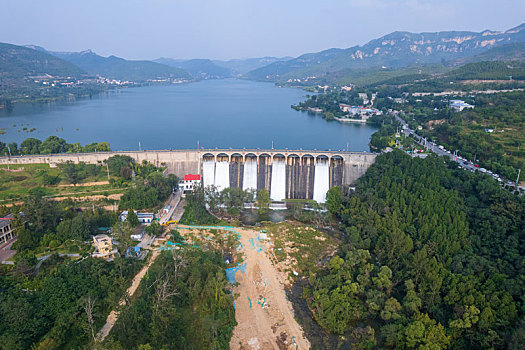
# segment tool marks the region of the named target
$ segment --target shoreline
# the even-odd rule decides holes
[[[13,98],[4,96],[0,96],[0,98],[5,100],[8,103],[6,104],[0,104],[0,109],[8,110],[7,104],[13,105],[28,104],[42,104],[68,101],[75,102],[78,100],[82,100],[91,98],[106,93],[115,92],[122,89],[137,88],[151,86],[165,86],[197,82],[198,80],[189,80],[185,81],[168,83],[154,83],[150,82],[138,83],[133,83],[133,85],[117,85],[105,86],[101,85],[99,86],[100,90],[92,93],[88,93],[77,95],[71,93],[67,93],[63,95],[48,97],[26,98]]]
[[[365,124],[369,121],[368,120],[358,119],[344,118],[334,117],[335,120],[341,123],[356,123]]]

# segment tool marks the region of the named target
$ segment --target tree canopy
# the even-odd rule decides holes
[[[350,335],[357,343],[369,342],[371,337],[355,337],[355,327],[366,333],[366,326],[374,330],[374,339],[380,341],[388,348],[505,348],[523,344],[523,297],[525,293],[524,268],[525,244],[525,205],[524,200],[505,191],[490,177],[461,170],[452,163],[434,156],[423,159],[413,159],[398,150],[377,157],[376,162],[358,182],[355,192],[344,196],[339,207],[336,190],[332,190],[328,207],[346,234],[346,242],[339,253],[333,257],[325,271],[311,278],[304,294],[316,318],[325,329],[337,334],[345,334],[353,329]]]

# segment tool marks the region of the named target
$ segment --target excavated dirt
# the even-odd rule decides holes
[[[262,349],[310,349],[310,344],[303,334],[303,330],[295,319],[292,306],[286,295],[283,285],[287,279],[285,275],[278,271],[272,263],[267,252],[267,244],[257,241],[259,232],[247,229],[236,229],[241,234],[240,241],[246,265],[246,272],[237,271],[235,277],[239,285],[233,288],[233,293],[238,296],[235,300],[235,312],[238,325],[234,328],[232,338],[230,342],[230,349],[248,349],[253,350]]]

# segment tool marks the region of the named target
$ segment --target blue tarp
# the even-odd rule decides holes
[[[226,269],[226,276],[228,280],[231,284],[236,284],[235,275],[237,271],[241,271],[241,273],[245,273],[246,271],[246,263],[242,264],[244,265],[238,265],[238,266]]]

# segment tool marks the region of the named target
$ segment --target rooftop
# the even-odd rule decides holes
[[[186,181],[197,180],[201,180],[201,175],[199,174],[188,174],[184,176],[184,180]]]
[[[14,218],[13,214],[9,214],[4,217],[0,218],[0,229],[9,225],[10,225],[12,219],[14,219]]]

